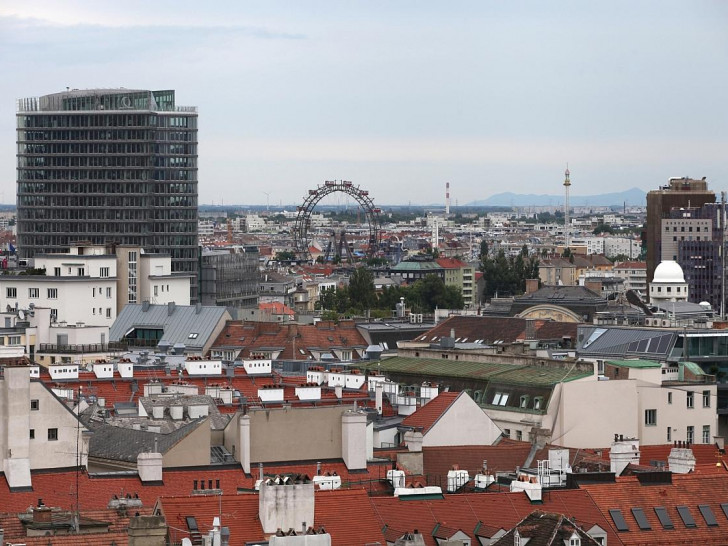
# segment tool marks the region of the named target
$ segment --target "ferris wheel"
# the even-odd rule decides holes
[[[294,228],[295,251],[298,258],[306,260],[311,259],[310,247],[313,239],[312,214],[316,206],[324,197],[337,192],[346,194],[355,200],[364,214],[366,227],[364,230],[367,242],[364,249],[366,257],[374,257],[379,250],[381,233],[380,208],[375,206],[367,191],[349,181],[326,181],[314,189],[310,189],[302,205],[297,206],[298,212]],[[334,229],[330,234],[328,246],[325,253],[327,259],[331,254],[353,261],[353,257],[350,246],[347,240],[346,232],[343,228],[338,233]]]

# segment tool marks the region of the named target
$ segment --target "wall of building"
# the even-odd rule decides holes
[[[500,435],[501,431],[495,424],[469,396],[465,394],[460,396],[456,400],[423,437],[423,446],[448,446],[471,445],[492,445]]]
[[[163,468],[169,468],[192,466],[209,466],[210,462],[211,433],[209,419],[208,418],[193,431],[181,440],[172,448],[165,453],[163,457]]]
[[[334,406],[313,408],[283,408],[252,410],[248,412],[250,419],[250,459],[252,463],[301,460],[336,459],[342,457],[342,414],[352,406]],[[238,420],[241,414],[237,414],[225,428],[225,448],[239,458],[240,449],[239,445]]]
[[[670,386],[664,385],[660,388],[652,386],[643,386],[638,389],[639,395],[638,421],[640,442],[644,445],[661,444],[687,440],[687,426],[693,426],[694,434],[693,443],[704,443],[702,435],[703,426],[710,426],[709,444],[713,442],[713,437],[718,435],[718,419],[716,410],[717,398],[717,386],[708,384],[695,384],[693,385]],[[656,416],[655,425],[647,424],[645,412],[652,409],[656,410]],[[688,392],[693,392],[693,405],[690,409],[687,404]],[[703,391],[709,392],[707,407],[703,403]],[[670,440],[667,436],[667,427],[670,427]]]

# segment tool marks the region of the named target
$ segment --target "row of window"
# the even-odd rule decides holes
[[[112,308],[106,308],[106,310],[105,317],[110,319],[111,317],[112,319]],[[103,316],[103,310],[102,308],[98,308],[98,316]],[[92,308],[92,315],[97,315],[97,308],[93,307],[95,308]]]
[[[47,431],[47,437],[48,441],[57,441],[58,439],[58,429],[56,428],[48,428]],[[31,440],[35,439],[35,429],[30,429],[29,432],[29,437]]]

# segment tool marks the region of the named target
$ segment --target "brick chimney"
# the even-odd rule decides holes
[[[539,279],[526,279],[526,288],[525,292],[526,294],[530,294],[536,292],[539,288]]]

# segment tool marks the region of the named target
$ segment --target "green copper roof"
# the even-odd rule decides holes
[[[661,363],[655,361],[635,359],[630,359],[628,360],[611,360],[605,361],[609,364],[620,367],[629,368],[659,368],[662,366]]]
[[[707,375],[701,367],[697,364],[693,362],[686,361],[684,362],[680,362],[678,366],[686,368],[693,374],[698,376]]]
[[[384,373],[401,373],[416,374],[435,378],[450,377],[463,377],[523,385],[538,385],[545,386],[589,377],[593,373],[559,367],[516,365],[444,359],[434,359],[407,357],[393,357],[380,362],[367,364],[365,368],[371,371],[378,370]]]
[[[392,271],[412,271],[435,270],[441,270],[443,269],[440,265],[435,262],[427,261],[403,261],[398,264],[392,268]]]

